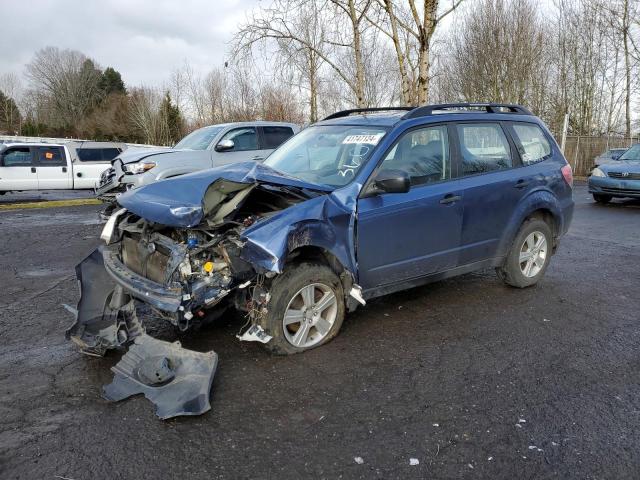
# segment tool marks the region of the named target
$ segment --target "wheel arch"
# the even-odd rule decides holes
[[[352,311],[356,309],[359,303],[349,295],[355,283],[355,276],[340,260],[337,256],[325,248],[315,245],[306,245],[295,248],[289,252],[285,260],[285,268],[289,265],[306,261],[314,261],[328,266],[339,278],[343,288],[344,299],[345,305],[348,311]]]
[[[540,190],[532,193],[525,198],[519,203],[512,216],[507,229],[503,235],[500,243],[499,252],[500,256],[505,256],[508,252],[522,224],[531,218],[539,218],[547,223],[552,231],[554,252],[557,245],[560,234],[563,230],[563,222],[561,210],[556,197],[551,193],[545,190]]]

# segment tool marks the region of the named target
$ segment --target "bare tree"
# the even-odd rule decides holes
[[[427,102],[429,98],[429,91],[431,58],[430,54],[433,35],[439,23],[459,6],[463,0],[451,0],[451,3],[446,5],[444,11],[438,14],[439,0],[424,0],[420,6],[415,0],[408,0],[404,2],[395,2],[391,0],[375,0],[379,11],[385,12],[383,16],[368,15],[368,20],[391,40],[395,50],[402,90],[402,101],[404,105],[422,104]]]
[[[367,25],[363,18],[373,0],[298,0],[292,1],[276,0],[270,7],[258,9],[234,37],[235,52],[249,49],[260,42],[275,41],[278,48],[284,50],[286,59],[292,53],[299,54],[299,72],[307,72],[312,108],[312,117],[316,115],[314,105],[317,105],[318,72],[324,65],[332,70],[347,86],[354,96],[354,102],[358,107],[366,106],[365,91],[365,70],[362,52],[363,32]],[[339,62],[341,50],[349,52],[349,62]],[[355,66],[352,73],[350,66]]]
[[[48,120],[51,124],[60,125],[76,126],[91,110],[101,99],[100,83],[101,71],[96,67],[95,63],[80,52],[73,50],[63,50],[53,47],[46,47],[36,52],[32,60],[26,67],[26,73],[31,82],[31,87],[39,101],[48,104],[48,109],[52,115]]]

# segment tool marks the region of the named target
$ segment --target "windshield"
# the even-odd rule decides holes
[[[638,145],[635,145],[629,149],[622,155],[617,159],[620,160],[640,160],[640,144],[636,144]]]
[[[386,133],[386,129],[379,127],[370,127],[335,125],[310,127],[297,134],[270,155],[264,163],[277,170],[312,183],[328,185],[334,187],[341,187],[350,182],[369,158],[378,143]]]
[[[175,145],[174,149],[204,150],[206,150],[214,138],[222,129],[222,127],[211,126],[209,127],[205,127],[194,131],[188,135]]]

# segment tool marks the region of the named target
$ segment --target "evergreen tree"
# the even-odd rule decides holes
[[[125,85],[122,79],[120,72],[111,67],[107,67],[102,74],[99,84],[100,88],[104,94],[105,97],[109,95],[114,93],[121,94],[126,94],[126,90]]]
[[[160,115],[166,126],[168,143],[175,143],[181,139],[183,130],[183,120],[178,106],[174,104],[168,91],[167,90],[160,107]]]
[[[19,133],[21,125],[21,114],[13,98],[6,95],[0,90],[0,133],[14,134]]]

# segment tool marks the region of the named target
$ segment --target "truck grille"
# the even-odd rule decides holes
[[[640,173],[624,172],[608,172],[608,176],[612,178],[622,179],[629,180],[640,180]]]
[[[101,187],[111,183],[115,176],[115,170],[112,166],[102,172],[100,176],[99,186]]]
[[[634,196],[636,195],[640,195],[640,188],[638,189],[628,189],[609,187],[601,187],[602,192],[607,193],[621,195],[625,195],[625,194]]]

